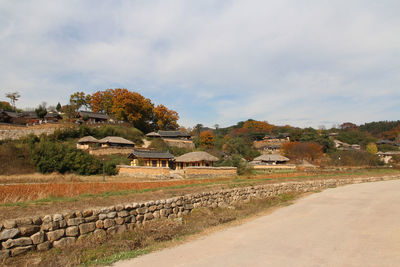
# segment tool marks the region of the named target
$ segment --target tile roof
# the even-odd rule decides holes
[[[110,117],[106,114],[93,112],[83,111],[79,111],[79,115],[82,117],[87,116],[88,118],[103,119],[108,120],[109,118]]]
[[[128,158],[154,158],[169,159],[173,159],[174,157],[173,155],[168,152],[157,151],[147,150],[138,150],[134,149],[130,155],[129,154]]]

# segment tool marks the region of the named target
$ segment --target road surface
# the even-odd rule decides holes
[[[142,267],[149,266],[191,266],[223,267],[238,266],[352,266],[400,266],[400,180],[358,184],[329,189],[322,192],[313,194],[299,200],[292,205],[281,208],[269,215],[264,216],[238,226],[232,227],[171,248],[166,249],[126,261],[117,262],[114,267],[138,266]]]

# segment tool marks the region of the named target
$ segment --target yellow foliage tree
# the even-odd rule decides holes
[[[369,143],[366,147],[367,152],[371,154],[376,154],[378,151],[377,145],[374,143]]]
[[[214,144],[215,139],[213,133],[210,131],[203,131],[200,135],[200,145],[203,147],[208,148],[212,148]]]
[[[178,129],[179,126],[177,122],[179,118],[178,114],[176,111],[168,109],[163,105],[159,105],[155,107],[154,112],[156,118],[156,122],[159,130],[174,130]]]

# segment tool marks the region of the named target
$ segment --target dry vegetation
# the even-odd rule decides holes
[[[0,186],[0,203],[9,203],[27,201],[41,199],[51,197],[72,197],[87,194],[100,194],[106,192],[110,192],[130,190],[139,190],[178,186],[183,185],[200,184],[218,181],[222,179],[204,179],[202,180],[181,180],[173,181],[151,182],[102,182],[84,183],[80,182],[64,183],[29,184],[18,184],[4,185]]]

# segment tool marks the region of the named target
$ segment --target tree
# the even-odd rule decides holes
[[[76,107],[78,111],[82,106],[86,109],[84,110],[86,110],[90,107],[91,97],[90,95],[87,95],[83,92],[76,92],[70,96],[70,104]]]
[[[371,142],[372,143],[369,143],[366,147],[366,151],[369,153],[374,155],[375,154],[378,152],[378,149],[376,144]]]
[[[197,136],[200,136],[201,131],[203,127],[203,125],[201,124],[196,124],[194,127],[195,131],[196,129]]]
[[[112,102],[113,104],[111,110],[114,115],[117,119],[127,121],[133,124],[137,128],[145,132],[151,131],[155,128],[153,124],[154,120],[154,106],[150,99],[144,97],[140,94],[136,92],[132,92],[126,89],[113,89],[113,95]]]
[[[38,106],[39,107],[35,109],[35,112],[39,118],[43,119],[47,113],[46,104],[46,102],[43,102],[42,104]]]
[[[268,123],[269,122],[263,121],[249,120],[244,123],[242,128],[249,129],[253,132],[268,133],[270,133],[274,127],[275,126]]]
[[[177,122],[179,118],[178,114],[176,111],[168,109],[163,105],[157,105],[154,110],[156,123],[157,124],[157,128],[161,130],[176,130],[179,126]]]
[[[56,107],[56,109],[59,113],[60,112],[62,107],[60,103],[59,101]]]
[[[10,105],[11,104],[5,101],[0,101],[0,110],[9,111],[13,111],[13,107]]]
[[[86,101],[94,113],[95,112],[102,112],[113,116],[115,119],[129,122],[137,128],[144,132],[153,131],[157,129],[163,129],[174,130],[179,127],[177,121],[179,117],[177,112],[169,109],[162,105],[155,107],[151,100],[136,92],[130,91],[124,88],[118,88],[114,89],[110,89],[99,91],[85,97]],[[79,95],[79,99],[84,96]]]
[[[110,115],[113,104],[113,89],[107,89],[107,90],[95,92],[95,93],[91,95],[91,97],[90,104],[93,112],[101,112]]]
[[[340,128],[343,130],[353,130],[358,128],[356,124],[350,122],[346,122],[342,124],[341,123]]]
[[[203,147],[208,148],[212,148],[214,144],[215,139],[214,136],[211,131],[203,131],[200,135],[200,145]]]
[[[238,137],[234,137],[230,138],[228,136],[224,138],[225,144],[223,144],[222,148],[223,152],[229,155],[232,155],[237,154],[246,159],[247,160],[251,160],[260,155],[260,152],[259,152],[255,149],[250,141],[243,138]]]
[[[77,114],[76,113],[77,108],[75,106],[71,105],[67,105],[63,106],[61,110],[65,115],[67,119],[71,120],[75,118]]]
[[[298,142],[290,142],[282,145],[282,149],[285,155],[291,159],[300,160],[307,160],[314,161],[321,158],[323,154],[322,146],[316,143],[308,142],[304,143]]]
[[[16,107],[15,102],[18,101],[19,97],[20,99],[20,94],[18,92],[15,92],[11,93],[6,93],[6,97],[9,98],[14,108],[14,111],[16,111]]]
[[[214,126],[216,135],[220,134],[219,133],[219,128],[220,128],[219,124],[215,124]]]

